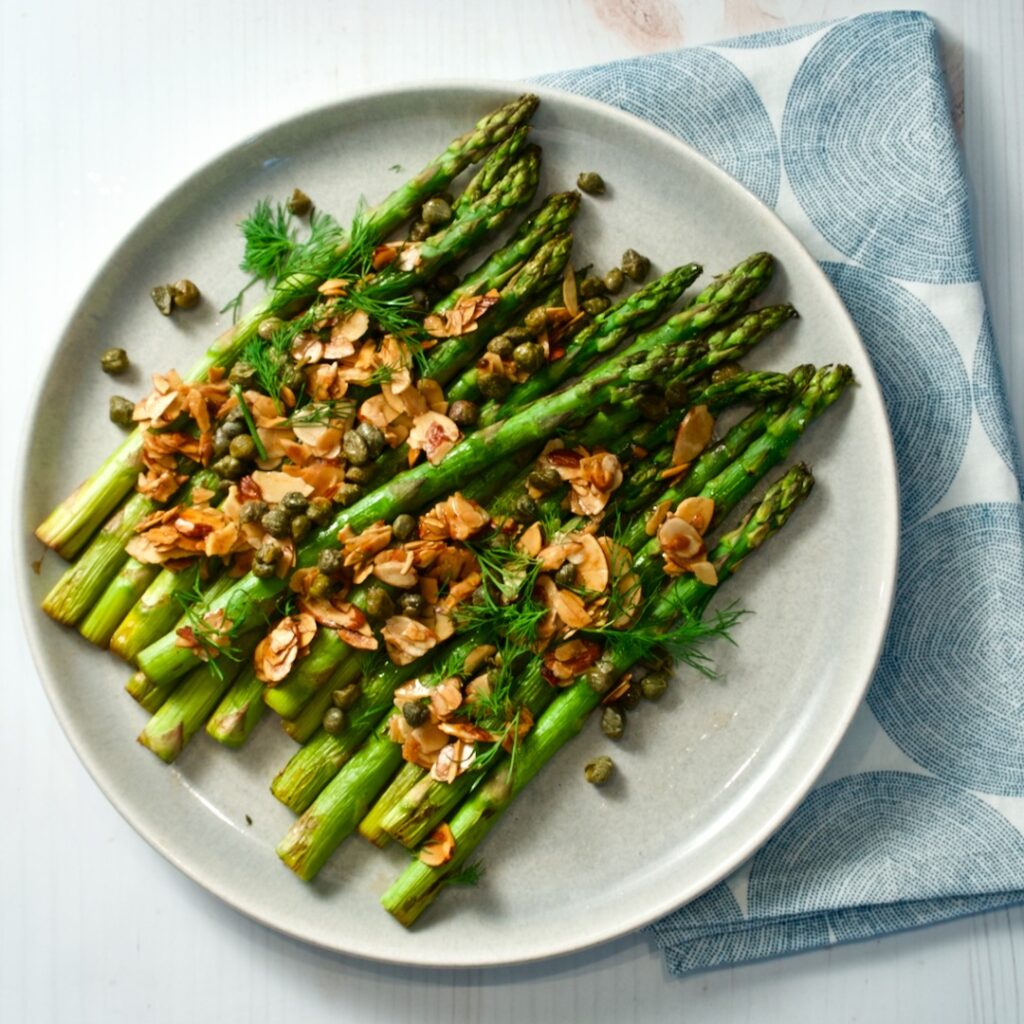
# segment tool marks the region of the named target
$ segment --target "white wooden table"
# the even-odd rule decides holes
[[[1024,910],[997,913],[914,933],[758,965],[672,980],[646,938],[632,936],[581,955],[526,968],[463,972],[399,970],[324,954],[269,932],[224,907],[163,862],[114,812],[75,759],[48,708],[24,642],[11,587],[0,589],[5,685],[0,727],[0,1022],[221,1021],[617,1021],[853,1021],[1008,1022],[1020,1020],[1024,975]],[[515,3],[293,0],[5,0],[0,8],[0,307],[5,311],[2,479],[13,475],[11,445],[26,414],[26,394],[71,306],[97,264],[160,195],[207,158],[265,124],[352,92],[394,82],[466,75],[507,79],[798,22],[888,7],[868,0],[519,0]],[[975,198],[977,232],[991,308],[1019,433],[1024,425],[1024,107],[1024,4],[1019,0],[931,0],[923,5],[940,23]]]

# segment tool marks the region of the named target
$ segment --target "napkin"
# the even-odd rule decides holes
[[[859,327],[882,386],[896,448],[901,498],[901,547],[894,611],[878,669],[850,731],[809,796],[765,846],[732,877],[651,927],[673,973],[745,962],[879,935],[1024,901],[1024,507],[1021,503],[1019,459],[972,241],[967,190],[932,22],[920,12],[888,12],[799,27],[545,76],[544,84],[596,98],[648,120],[703,152],[776,210],[823,266]]]

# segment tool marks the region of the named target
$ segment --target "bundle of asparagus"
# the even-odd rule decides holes
[[[273,794],[300,815],[277,852],[301,878],[312,878],[352,830],[381,845],[395,839],[420,855],[384,898],[386,908],[408,925],[465,866],[497,815],[600,704],[604,731],[621,736],[625,710],[664,691],[673,660],[707,670],[703,643],[731,630],[735,615],[703,616],[718,586],[779,527],[811,488],[810,472],[798,466],[773,485],[743,523],[708,550],[710,535],[852,380],[847,367],[798,367],[789,374],[744,371],[736,361],[796,314],[788,304],[746,308],[772,279],[773,258],[757,252],[671,311],[703,270],[688,262],[613,302],[624,281],[618,270],[600,279],[572,268],[570,227],[581,205],[576,192],[552,193],[461,280],[452,272],[534,197],[542,154],[526,137],[537,99],[527,95],[492,112],[380,205],[359,214],[346,233],[330,217],[316,215],[305,242],[296,242],[284,210],[263,203],[247,223],[244,268],[272,280],[267,300],[220,338],[185,380],[168,372],[133,410],[138,429],[37,531],[41,539],[67,557],[79,556],[43,602],[47,613],[138,666],[126,689],[152,715],[138,741],[171,762],[201,728],[227,747],[240,747],[269,709],[301,747],[272,783]],[[741,404],[754,408],[715,442],[715,417]],[[456,198],[448,191],[466,166],[481,165]],[[588,768],[588,779],[601,783],[611,769],[608,758]],[[624,268],[637,280],[648,268],[637,258]],[[419,210],[406,239],[388,239]]]

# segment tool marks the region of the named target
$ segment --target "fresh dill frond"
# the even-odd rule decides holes
[[[250,599],[244,594],[236,595],[224,608],[223,626],[217,627],[208,622],[202,613],[200,603],[204,598],[198,571],[188,588],[177,589],[172,593],[196,640],[207,654],[207,665],[218,680],[223,680],[224,674],[219,661],[220,656],[236,663],[243,661],[247,652],[236,643],[241,633],[241,623],[251,607]]]
[[[504,637],[511,643],[520,647],[528,647],[535,635],[538,624],[548,613],[548,609],[534,597],[535,584],[541,565],[515,547],[496,547],[470,544],[470,548],[477,559],[482,580],[473,601],[459,606],[458,619],[467,626],[485,629],[491,634]]]
[[[380,717],[393,706],[392,702],[387,701],[370,705],[355,712],[349,719],[349,727],[353,729],[358,730],[366,726],[375,724]]]
[[[258,201],[253,211],[239,225],[245,244],[240,270],[259,280],[268,281],[277,279],[288,262],[297,245],[292,223],[292,217],[286,206],[280,203],[272,205],[268,199]]]
[[[285,420],[283,425],[294,426],[303,426],[320,425],[329,426],[334,423],[345,422],[353,416],[355,411],[355,403],[349,398],[321,400],[298,406],[294,412]]]
[[[478,884],[485,873],[485,867],[482,861],[478,860],[467,865],[458,872],[443,879],[443,885],[466,886],[474,886]]]

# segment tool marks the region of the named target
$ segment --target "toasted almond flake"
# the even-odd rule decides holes
[[[409,737],[411,731],[411,727],[402,714],[391,715],[388,721],[388,736],[393,742],[400,743],[404,743]]]
[[[618,683],[615,687],[606,694],[601,700],[601,704],[606,705],[614,703],[624,696],[629,690],[632,676],[629,672]]]
[[[318,292],[326,297],[338,297],[343,295],[347,292],[349,283],[346,279],[338,278],[331,278],[326,280],[318,286]]]
[[[268,471],[256,470],[251,475],[252,481],[259,489],[263,500],[272,504],[279,503],[285,495],[296,490],[304,496],[308,496],[313,493],[314,488],[301,479],[281,471]]]
[[[494,734],[473,723],[457,719],[449,721],[443,721],[438,724],[438,729],[446,735],[454,737],[468,743],[483,742],[493,742],[496,738]]]
[[[458,677],[450,677],[433,689],[430,694],[430,703],[433,714],[439,720],[443,720],[451,715],[462,704],[463,698],[461,687],[461,682]]]
[[[424,844],[419,853],[419,860],[428,866],[438,867],[450,860],[455,850],[455,842],[454,837],[448,824],[444,823],[435,830]]]
[[[714,418],[706,405],[698,405],[691,408],[686,414],[680,424],[674,441],[671,461],[673,466],[690,462],[704,450],[712,436],[714,428]]]
[[[571,264],[567,263],[564,269],[563,276],[563,285],[562,292],[564,305],[572,317],[578,316],[580,310],[578,299],[578,294],[575,271]]]
[[[604,550],[593,534],[582,534],[578,543],[578,550],[567,559],[577,566],[576,584],[585,590],[599,594],[605,591],[609,582],[609,564]]]
[[[716,586],[718,582],[717,572],[712,563],[708,559],[689,563],[688,568],[700,582],[710,586]]]
[[[398,665],[408,665],[424,655],[439,643],[438,634],[419,621],[405,616],[393,616],[385,622],[381,634],[392,662]]]
[[[667,468],[659,473],[659,479],[672,479],[686,472],[689,467],[689,463],[683,463],[678,465],[674,465]]]
[[[678,517],[690,523],[699,534],[703,535],[707,530],[713,518],[714,512],[714,500],[707,497],[696,496],[687,498],[680,502],[673,514]]]
[[[332,328],[331,335],[331,343],[344,342],[354,343],[365,335],[369,327],[369,315],[361,309],[353,309],[342,318],[338,320]]]
[[[466,675],[472,676],[484,665],[486,661],[494,655],[497,651],[497,647],[492,644],[481,644],[468,653],[463,663],[463,669]]]
[[[307,612],[294,616],[287,616],[275,625],[267,636],[257,645],[254,655],[254,665],[256,677],[269,685],[276,685],[287,676],[296,660],[305,654],[316,633],[316,622]]]
[[[410,451],[410,462],[415,461],[415,454],[423,451],[432,465],[438,465],[461,438],[461,433],[457,425],[446,415],[432,411],[428,411],[415,418],[408,439]]]
[[[431,314],[424,319],[423,325],[427,333],[437,338],[458,337],[477,329],[477,320],[492,306],[498,301],[499,293],[495,288],[482,295],[474,296],[462,296],[453,307],[441,314]]]
[[[425,685],[420,679],[416,678],[402,685],[395,690],[393,696],[395,705],[401,707],[404,703],[430,697],[434,689]]]
[[[659,545],[663,553],[672,556],[672,560],[689,559],[699,554],[703,548],[703,543],[700,533],[688,522],[675,516],[669,516],[659,529],[657,534]]]
[[[475,703],[490,696],[493,691],[492,685],[489,673],[485,672],[473,678],[464,688],[465,700],[466,705]]]
[[[570,629],[584,628],[591,623],[591,618],[582,599],[571,591],[555,587],[557,588],[552,600],[552,607],[560,620]]]
[[[451,782],[469,768],[475,759],[475,749],[472,743],[467,743],[460,739],[456,739],[453,743],[448,744],[440,750],[430,773],[433,778],[440,782]]]
[[[524,532],[517,541],[517,548],[530,558],[536,558],[542,550],[543,536],[541,526],[539,522],[533,522]]]
[[[383,583],[396,588],[408,590],[416,587],[418,580],[417,574],[413,571],[407,570],[403,567],[404,563],[397,561],[375,561],[372,568],[372,574]]]
[[[667,499],[656,504],[645,522],[645,534],[650,537],[655,535],[667,516],[671,505],[671,501]]]

